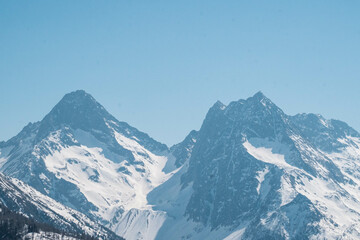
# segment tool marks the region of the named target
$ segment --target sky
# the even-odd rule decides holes
[[[204,1],[191,0],[176,1],[110,0],[106,1],[74,0],[50,1],[0,0],[0,140],[6,140],[16,135],[27,123],[41,120],[66,93],[79,89],[85,90],[98,100],[104,107],[120,121],[125,121],[156,139],[170,146],[181,141],[193,129],[199,129],[209,108],[218,100],[226,104],[239,99],[246,99],[260,90],[288,114],[304,113],[321,113],[324,117],[343,120],[359,131],[360,125],[360,0],[340,1],[322,0],[312,1],[260,1],[218,0]]]

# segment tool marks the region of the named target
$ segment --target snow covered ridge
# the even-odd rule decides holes
[[[101,239],[122,239],[116,237],[112,232],[91,220],[83,214],[63,205],[48,197],[40,193],[31,187],[17,179],[7,177],[0,173],[0,199],[1,203],[11,210],[21,214],[40,223],[46,223],[61,230],[80,234],[86,234]]]
[[[42,121],[28,125],[15,137],[0,145],[0,171],[26,183],[42,194],[84,214],[91,221],[100,223],[111,229],[117,234],[128,239],[305,239],[356,239],[360,237],[360,164],[360,134],[343,122],[335,120],[327,120],[316,114],[287,115],[260,92],[247,99],[232,102],[227,106],[218,101],[208,112],[200,130],[191,132],[184,141],[169,148],[127,124],[117,120],[89,95],[83,91],[76,91],[65,96]]]

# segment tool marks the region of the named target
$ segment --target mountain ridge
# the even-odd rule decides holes
[[[349,171],[357,177],[356,172],[344,167],[338,161],[345,161],[334,156],[335,153],[348,158],[350,163],[360,158],[358,133],[347,125],[335,120],[328,120],[329,125],[321,130],[330,138],[331,148],[326,148],[322,143],[306,133],[320,126],[312,122],[304,121],[305,128],[291,116],[286,114],[260,92],[247,99],[235,101],[226,106],[217,102],[210,108],[200,129],[197,133],[196,143],[192,146],[191,157],[183,155],[186,169],[177,178],[178,190],[174,193],[174,187],[170,186],[170,190],[162,189],[164,197],[155,189],[149,196],[156,208],[173,213],[179,211],[189,220],[185,223],[168,218],[159,231],[159,240],[174,236],[179,239],[188,237],[196,239],[207,238],[221,239],[233,235],[224,232],[234,231],[240,226],[235,239],[295,239],[299,237],[310,238],[334,238],[337,226],[345,228],[342,233],[353,238],[359,237],[359,222],[352,220],[353,225],[347,225],[338,220],[343,214],[337,214],[329,202],[326,194],[316,198],[317,190],[315,186],[321,186],[330,193],[335,195],[347,204],[358,205],[357,194],[349,189],[356,186],[357,179],[345,172]],[[188,203],[179,207],[168,207],[178,203],[186,194]],[[337,210],[345,214],[349,209],[336,202]],[[182,225],[183,232],[177,232],[171,225]],[[356,209],[350,208],[354,215],[358,216],[359,205]],[[300,208],[304,214],[292,210]],[[329,216],[329,214],[336,214],[337,218]],[[335,186],[329,188],[324,183]],[[178,194],[178,198],[168,196]],[[299,228],[294,228],[292,224],[297,224]],[[330,122],[336,123],[333,129]],[[189,196],[189,187],[193,190]],[[162,204],[170,199],[170,203]],[[275,228],[278,224],[282,228]],[[181,214],[175,217],[181,218]]]
[[[90,95],[83,91],[76,91],[66,95],[40,122],[27,125],[17,136],[0,145],[0,172],[19,178],[46,195],[84,213],[88,217],[103,224],[125,238],[134,239],[264,239],[295,239],[300,237],[320,239],[344,236],[350,238],[360,237],[360,191],[360,167],[357,163],[360,159],[360,134],[345,123],[338,120],[328,120],[317,114],[306,114],[288,115],[260,91],[251,97],[231,102],[227,105],[217,101],[209,110],[200,129],[189,133],[183,141],[169,148],[128,124],[117,120],[109,113]]]

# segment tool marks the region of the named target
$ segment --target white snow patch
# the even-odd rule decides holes
[[[280,190],[281,196],[281,206],[285,205],[291,202],[296,197],[297,193],[295,190],[294,186],[291,184],[290,177],[289,175],[285,173],[281,178],[281,186]]]
[[[329,127],[327,120],[326,120],[321,117],[321,115],[318,115],[320,123],[327,128]]]
[[[246,140],[243,144],[243,146],[247,149],[248,153],[258,160],[278,166],[279,168],[288,169],[296,169],[285,161],[285,156],[289,151],[286,146],[285,146],[280,143],[267,141],[268,140],[254,138],[249,141],[250,140]]]
[[[44,181],[49,181],[49,180],[44,173],[41,173],[39,176],[39,178],[43,180]]]
[[[158,231],[162,225],[166,218],[166,213],[161,211],[131,209],[123,215],[119,222],[113,230],[119,235],[127,239],[151,240],[155,239]]]
[[[260,171],[257,172],[258,176],[257,174],[256,178],[259,182],[256,191],[257,189],[258,194],[260,194],[260,191],[261,185],[265,178],[265,176],[269,171],[268,167],[267,166],[264,170]]]
[[[244,233],[246,229],[247,228],[242,228],[242,229],[235,231],[225,238],[223,239],[226,240],[241,240],[242,236]]]

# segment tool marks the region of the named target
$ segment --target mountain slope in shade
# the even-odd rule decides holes
[[[21,180],[33,187],[42,193],[64,204],[85,214],[89,217],[115,230],[121,225],[122,219],[136,210],[146,211],[146,215],[151,215],[151,209],[147,204],[146,196],[148,192],[166,180],[169,176],[161,171],[166,164],[168,151],[167,146],[156,141],[126,123],[118,121],[111,115],[90,95],[83,91],[77,91],[68,94],[46,115],[42,121],[28,125],[15,137],[1,145],[0,166],[1,172]]]
[[[75,234],[84,234],[101,239],[122,239],[107,229],[91,220],[83,214],[61,204],[37,191],[19,180],[7,177],[0,173],[0,206],[5,205],[1,209],[2,216],[6,209],[13,211],[20,214],[24,217],[29,218],[38,223],[44,223],[51,226],[56,229]],[[35,234],[40,236],[45,234],[46,229],[41,229],[41,227],[46,227],[46,225],[40,225],[40,230],[43,230],[43,233]],[[19,220],[18,216],[17,218],[13,218],[13,220]],[[48,234],[52,234],[49,230]],[[36,226],[35,222],[32,225]],[[27,221],[21,221],[26,223]]]
[[[322,116],[313,114],[304,114],[293,116],[288,116],[260,92],[250,98],[233,102],[226,106],[219,101],[210,109],[191,147],[190,156],[182,153],[176,162],[184,162],[182,168],[171,178],[148,195],[149,202],[154,205],[154,209],[167,212],[167,218],[158,232],[157,239],[167,239],[171,237],[177,239],[336,239],[355,239],[360,237],[359,167],[360,153],[360,134],[343,122],[334,120],[326,120]],[[184,143],[175,146],[177,152],[188,151],[188,139]]]

